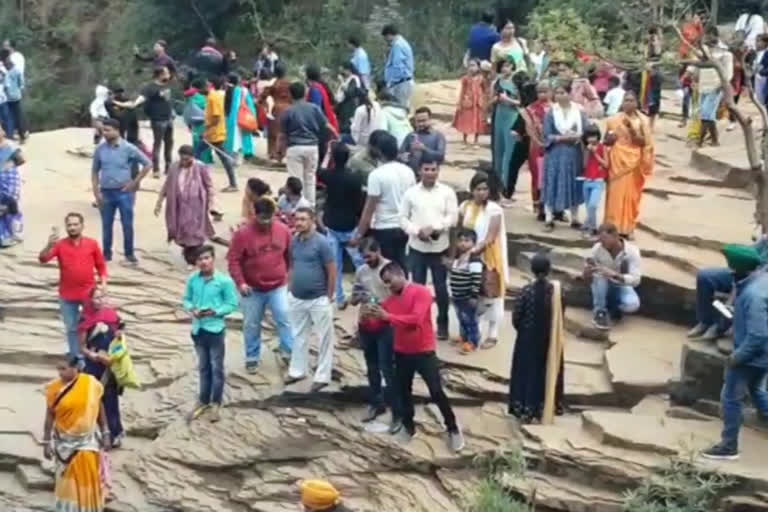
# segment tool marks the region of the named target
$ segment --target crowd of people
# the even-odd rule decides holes
[[[188,278],[181,304],[192,318],[191,333],[198,359],[199,394],[187,420],[220,421],[226,381],[224,364],[227,317],[241,309],[246,373],[257,373],[262,360],[262,322],[268,305],[276,327],[287,386],[312,378],[310,393],[320,392],[331,383],[335,349],[334,310],[358,306],[358,338],[365,357],[370,393],[364,424],[390,412],[388,432],[406,443],[415,435],[413,381],[420,374],[446,425],[448,446],[458,453],[466,442],[443,386],[437,352],[439,341],[450,351],[449,315],[452,308],[460,324],[453,349],[466,356],[497,345],[503,318],[508,275],[505,209],[513,203],[520,167],[528,162],[535,215],[550,232],[562,221],[596,242],[587,256],[583,276],[591,285],[595,325],[602,330],[642,307],[637,288],[642,278],[641,252],[632,240],[640,212],[642,189],[654,166],[653,120],[660,108],[659,82],[653,67],[662,52],[658,30],[650,30],[645,53],[647,67],[637,76],[598,59],[589,70],[573,60],[547,55],[547,45],[537,41],[532,52],[509,21],[497,33],[488,14],[471,30],[453,127],[476,145],[481,135],[491,134],[492,170],[473,175],[465,198],[439,178],[446,151],[446,136],[434,127],[428,106],[411,107],[415,63],[410,45],[393,24],[381,30],[389,48],[381,81],[376,81],[367,54],[357,38],[349,38],[350,60],[339,67],[338,87],[332,91],[321,68],[306,65],[304,80],[289,82],[283,62],[268,44],[258,57],[253,81],[229,73],[237,55],[220,52],[211,40],[196,54],[199,72],[185,92],[184,120],[193,134],[194,145],[182,145],[174,159],[171,84],[179,71],[160,40],[152,57],[136,56],[154,63],[153,79],[136,98],[98,88],[93,111],[96,130],[92,174],[93,195],[102,217],[102,246],[83,235],[83,216],[67,214],[65,239],[55,230],[39,255],[42,263],[57,259],[61,270],[59,297],[70,353],[59,369],[60,379],[47,388],[46,452],[68,462],[57,480],[56,495],[63,507],[103,507],[104,494],[99,485],[99,443],[119,445],[123,435],[118,400],[120,389],[110,378],[109,343],[126,328],[105,302],[115,212],[121,213],[126,264],[137,265],[133,232],[134,193],[151,170],[159,177],[161,147],[164,151],[165,179],[154,213],[164,212],[168,240],[180,246],[188,264],[198,267]],[[512,359],[508,412],[522,421],[550,423],[564,411],[564,299],[560,283],[549,278],[551,263],[544,253],[530,261],[535,280],[522,290],[511,319],[518,335]],[[757,313],[744,311],[765,299],[765,283],[755,248],[736,263],[726,250],[737,284],[728,270],[701,271],[699,321],[691,336],[721,336],[724,326],[709,306],[714,292],[736,289],[734,333],[736,349],[728,375],[725,442],[707,453],[714,456],[736,450],[740,411],[738,387],[745,382],[765,407],[765,326],[755,327]],[[266,130],[270,160],[284,161],[289,175],[277,198],[263,179],[248,179],[241,213],[226,255],[227,273],[216,270],[213,221],[221,216],[208,166],[217,154],[230,180],[225,192],[238,191],[235,161],[254,156],[252,136]],[[711,90],[706,64],[686,61],[686,76],[698,75],[690,97],[700,93],[699,123],[717,140],[709,119],[712,104],[721,102],[722,88]],[[302,497],[323,494],[329,507],[306,510],[337,510],[339,493],[324,481],[304,487]],[[135,109],[143,104],[155,138],[150,152],[139,142]],[[724,67],[732,50],[720,51],[715,30],[708,28],[704,42]],[[20,152],[8,149],[3,173],[23,163]],[[344,282],[345,253],[356,271],[351,289]],[[310,378],[310,338],[317,338],[317,365]],[[580,205],[585,204],[586,222],[580,222]],[[605,218],[597,219],[605,196]]]

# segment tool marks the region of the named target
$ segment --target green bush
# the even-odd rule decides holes
[[[482,480],[471,500],[468,506],[468,512],[531,512],[533,508],[512,498],[502,487],[497,481],[492,478],[487,478]]]

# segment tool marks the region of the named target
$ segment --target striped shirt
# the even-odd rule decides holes
[[[450,282],[451,294],[454,300],[466,300],[476,298],[480,295],[483,273],[483,264],[479,257],[471,257],[468,259],[457,258],[451,266],[449,278]]]

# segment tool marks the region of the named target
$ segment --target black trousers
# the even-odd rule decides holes
[[[397,262],[407,273],[408,269],[406,258],[406,246],[408,241],[408,237],[402,229],[398,228],[393,228],[389,229],[377,229],[371,230],[371,235],[380,244],[382,255],[389,260]]]
[[[22,100],[17,101],[7,101],[9,115],[12,120],[12,125],[19,135],[19,139],[23,139],[26,137],[27,129],[26,120],[22,106]],[[7,135],[13,137],[13,132]]]
[[[160,158],[160,150],[162,145],[164,147],[165,169],[166,175],[173,158],[173,150],[174,140],[173,123],[172,119],[167,121],[151,121],[151,126],[153,134],[153,143],[152,154],[153,172],[157,173],[160,172],[159,162]]]
[[[443,390],[439,368],[439,361],[434,351],[426,353],[412,354],[395,353],[396,378],[400,394],[400,399],[402,410],[402,422],[405,429],[412,435],[415,431],[415,426],[413,421],[414,411],[412,392],[412,386],[414,377],[417,373],[421,376],[428,388],[431,400],[437,405],[443,417],[446,426],[449,432],[453,433],[458,431],[456,419],[447,396]]]
[[[413,281],[419,284],[425,285],[427,281],[427,271],[431,272],[438,308],[437,325],[439,330],[448,330],[448,313],[450,301],[447,283],[447,268],[443,262],[443,252],[437,253],[429,253],[421,252],[410,247],[408,257],[409,255],[410,270]]]

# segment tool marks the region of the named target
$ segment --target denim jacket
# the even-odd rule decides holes
[[[25,87],[24,78],[20,71],[14,67],[7,71],[4,82],[5,90],[8,101],[21,101],[23,93]]]
[[[736,364],[764,368],[768,368],[768,271],[758,271],[748,277],[736,283],[736,295],[733,322],[734,353],[732,357]]]

